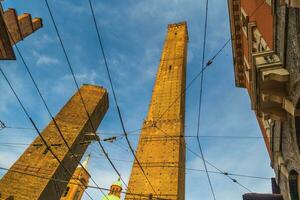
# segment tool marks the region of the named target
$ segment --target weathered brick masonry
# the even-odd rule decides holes
[[[181,95],[185,88],[188,33],[186,23],[179,23],[168,25],[168,31],[157,74],[156,80],[148,113],[143,125],[137,151],[137,157],[141,164],[155,191],[153,190],[136,162],[134,162],[129,183],[129,191],[132,193],[157,196],[155,194],[162,198],[181,200],[185,200],[185,142],[184,137],[179,137],[184,135],[185,105],[185,94]],[[126,194],[125,199],[135,199],[135,196]]]
[[[16,200],[50,200],[59,199],[60,195],[65,191],[67,184],[75,170],[78,164],[72,156],[67,147],[64,143],[52,121],[41,133],[54,152],[66,167],[72,174],[68,174],[47,149],[39,137],[36,138],[17,161],[12,165],[11,170],[19,171],[35,175],[51,178],[66,180],[67,183],[57,182],[32,176],[28,176],[10,171],[6,173],[0,182],[0,188],[1,198],[5,199],[11,196]],[[67,103],[56,116],[55,119],[73,152],[77,155],[79,161],[87,148],[93,132],[93,129],[88,118],[78,91]],[[98,127],[108,108],[108,95],[105,89],[101,87],[89,85],[83,85],[80,89],[83,98],[92,123],[94,128]],[[55,190],[55,185],[58,192],[58,197]]]

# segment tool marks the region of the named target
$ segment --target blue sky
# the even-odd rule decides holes
[[[127,130],[140,129],[147,112],[156,73],[166,32],[167,24],[187,20],[190,40],[188,54],[187,83],[200,71],[201,63],[204,16],[204,1],[188,0],[135,0],[120,1],[114,0],[106,1],[94,1],[97,20],[100,26],[108,61]],[[235,88],[231,49],[229,44],[205,73],[203,97],[202,120],[200,135],[216,135],[261,136],[254,114],[251,110],[249,99],[245,89]],[[34,76],[53,114],[56,114],[76,90],[51,22],[44,1],[33,0],[29,1],[17,1],[7,0],[3,3],[4,8],[13,7],[20,13],[27,12],[43,18],[44,27],[18,45]],[[52,9],[77,78],[80,84],[86,83],[102,85],[110,90],[104,64],[99,48],[87,0],[48,0]],[[273,175],[263,139],[242,139],[204,138],[202,142],[206,159],[221,169],[228,172],[268,177]],[[1,66],[5,71],[22,100],[39,127],[44,128],[50,120],[18,55],[16,61],[1,62]],[[230,38],[229,24],[226,0],[210,0],[206,61]],[[1,76],[0,81],[0,118],[8,126],[32,127]],[[97,144],[92,144],[88,150],[92,155],[89,171],[100,186],[108,188],[117,176],[102,155]],[[186,200],[204,199],[212,199],[205,172],[186,171]],[[215,189],[217,199],[234,200],[242,199],[242,194],[248,191],[229,181],[224,175],[211,174],[212,183]],[[198,93],[200,84],[198,80],[186,94],[186,135],[196,135]],[[37,135],[31,130],[3,129],[0,133],[0,141],[30,143]],[[113,101],[110,95],[110,107],[99,129],[100,132],[121,133],[121,127]],[[27,146],[16,147],[0,145],[0,166],[10,167]],[[111,158],[133,161],[124,139],[111,144],[104,144]],[[271,192],[270,181],[238,177],[238,181],[255,192]],[[113,160],[124,178],[128,181],[132,163]],[[187,167],[192,168],[203,169],[202,161],[187,151]],[[187,139],[188,147],[199,153],[195,139]],[[101,194],[98,190],[87,189],[95,199],[101,199]],[[136,147],[138,136],[130,136],[132,144]],[[85,195],[83,199],[88,199]]]

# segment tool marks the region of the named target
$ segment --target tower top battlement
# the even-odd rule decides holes
[[[187,39],[187,41],[189,40],[188,29],[187,22],[185,21],[180,22],[171,24],[168,24],[168,29],[169,31],[173,31],[177,29],[183,29],[183,27],[186,31]]]

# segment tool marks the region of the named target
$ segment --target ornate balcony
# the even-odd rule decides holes
[[[290,112],[294,112],[290,102],[286,99],[287,95],[286,88],[286,84],[289,79],[289,72],[283,67],[281,62],[278,56],[272,51],[268,50],[263,52],[255,53],[252,54],[252,60],[253,64],[252,71],[252,89],[252,105],[254,109],[260,117],[264,117],[265,119],[284,120],[286,116],[286,111]]]

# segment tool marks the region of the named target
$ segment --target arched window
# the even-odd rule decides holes
[[[296,135],[297,143],[299,151],[300,151],[300,116],[297,116],[296,114],[295,119],[295,127]],[[300,100],[298,100],[298,102],[296,106],[296,110],[299,110],[300,108]]]
[[[294,170],[292,170],[289,175],[289,187],[291,200],[299,200],[298,185],[299,187],[298,180],[298,173]]]

